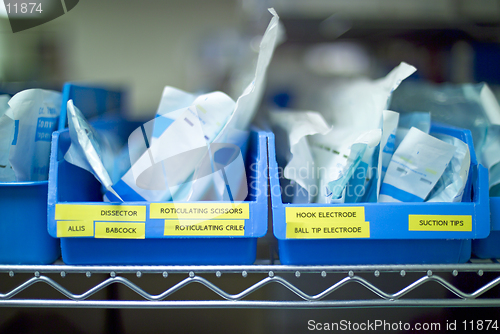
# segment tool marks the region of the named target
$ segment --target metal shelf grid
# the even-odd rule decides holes
[[[463,264],[427,265],[306,266],[292,266],[261,264],[246,266],[70,266],[62,264],[44,265],[0,265],[0,307],[61,307],[86,308],[297,308],[406,307],[422,306],[434,307],[500,306],[500,292],[489,296],[500,283],[500,263],[496,260],[480,261]],[[76,276],[97,279],[97,283],[81,293],[74,293],[64,286]],[[206,289],[213,298],[195,299],[175,298],[179,291],[185,291],[194,287]],[[47,285],[56,297],[44,298],[30,297],[30,286],[41,284]],[[148,277],[168,281],[168,285],[159,293],[148,292],[148,282],[142,282]],[[118,288],[128,290],[124,295],[133,295],[125,298],[120,297],[111,299],[101,291]],[[434,289],[437,284],[444,293],[433,296],[423,293],[432,284]],[[353,289],[362,290],[371,296],[345,298]],[[234,281],[244,286],[241,291],[231,293],[224,289],[234,290]],[[280,288],[281,293],[259,293],[259,290]],[[461,281],[474,281],[474,287],[462,287]],[[319,287],[320,291],[313,293],[309,292],[311,285]],[[311,284],[309,278],[318,279],[322,284]],[[8,283],[16,277],[22,281]],[[344,298],[337,298],[339,293],[344,294]],[[14,284],[9,289],[4,286]],[[229,276],[228,280],[220,279]]]

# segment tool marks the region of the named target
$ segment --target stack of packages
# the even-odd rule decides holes
[[[455,85],[451,84],[433,84],[417,82],[407,82],[396,91],[391,102],[391,107],[403,113],[411,113],[417,110],[426,110],[431,112],[433,120],[470,130],[479,162],[489,170],[489,182],[490,196],[495,197],[500,196],[500,105],[488,85],[484,83]]]
[[[104,200],[112,202],[129,201],[147,201],[151,202],[215,200],[224,201],[242,201],[248,195],[244,161],[249,133],[249,125],[257,110],[263,91],[266,72],[276,46],[279,42],[281,30],[278,16],[274,10],[269,9],[273,17],[261,41],[259,53],[253,79],[236,101],[224,93],[219,91],[198,95],[185,92],[169,86],[165,87],[155,118],[141,126],[130,134],[127,145],[121,149],[114,149],[108,138],[95,130],[87,121],[72,100],[67,101],[68,119],[71,145],[65,156],[65,160],[94,174],[104,187]]]
[[[348,80],[325,89],[324,111],[311,111],[279,110],[270,112],[270,119],[276,133],[277,153],[278,159],[285,162],[283,176],[291,182],[287,186],[294,190],[283,191],[284,201],[292,203],[348,203],[373,202],[461,202],[469,172],[470,156],[468,145],[452,136],[430,134],[431,116],[428,111],[424,111],[401,114],[388,110],[393,93],[403,80],[415,72],[415,68],[403,62],[384,78],[373,81],[365,79]]]
[[[44,181],[48,179],[48,171],[52,133],[56,128],[60,112],[62,100],[61,93],[49,90],[35,89],[30,89],[18,93],[11,98],[7,95],[0,95],[0,182],[15,182]]]

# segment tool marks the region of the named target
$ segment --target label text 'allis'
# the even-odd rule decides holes
[[[84,232],[85,230],[85,226],[81,225],[82,226],[77,226],[69,225],[68,228],[67,232]]]

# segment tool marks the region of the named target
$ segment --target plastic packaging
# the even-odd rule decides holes
[[[47,180],[50,154],[50,145],[52,133],[56,128],[61,107],[62,95],[58,92],[39,89],[29,89],[16,94],[9,101],[10,108],[6,111],[5,115],[14,120],[15,127],[13,140],[9,155],[9,160],[16,177],[16,181],[36,181]]]
[[[9,109],[8,101],[10,100],[10,95],[1,95],[0,98],[0,182],[12,182],[16,180],[15,175],[10,163],[9,159],[10,151],[14,137],[14,132],[15,128],[14,121],[4,113]]]
[[[383,181],[380,192],[379,202],[423,202],[445,170],[453,156],[456,150],[454,146],[429,135],[415,128],[411,128],[395,152],[392,158]]]
[[[156,118],[133,132],[129,139],[129,147],[134,153],[130,155],[132,167],[113,188],[125,201],[160,201],[235,200],[243,200],[246,196],[245,170],[243,164],[249,134],[248,129],[249,124],[255,114],[263,91],[266,72],[279,37],[279,18],[274,9],[269,9],[273,16],[261,41],[254,78],[235,102],[228,96],[220,91],[198,96],[180,91],[169,87],[165,88]],[[112,201],[116,200],[112,194],[105,194],[105,200]],[[207,165],[211,166],[212,173],[208,173]],[[221,158],[227,154],[230,158]]]
[[[433,136],[456,147],[456,150],[450,162],[440,178],[430,193],[426,202],[461,202],[463,196],[469,173],[471,159],[468,145],[459,139],[448,135],[440,134],[434,134]]]
[[[95,130],[87,121],[79,109],[74,105],[72,99],[67,102],[68,123],[71,140],[71,145],[65,155],[65,160],[72,164],[84,169],[92,173],[108,191],[115,192],[111,187],[113,183],[109,172],[113,170],[115,155],[111,146],[105,137],[100,136]],[[116,197],[122,201],[118,194],[114,193]]]

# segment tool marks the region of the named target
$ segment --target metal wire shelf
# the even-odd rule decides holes
[[[62,264],[36,266],[26,265],[0,265],[0,307],[63,307],[86,308],[310,308],[388,307],[411,306],[452,307],[477,306],[500,306],[500,293],[491,293],[500,283],[500,262],[488,260],[464,264],[438,265],[377,265],[355,266],[291,266],[275,265],[229,266],[70,266]],[[68,281],[73,281],[75,276],[98,278],[98,283],[81,293],[72,292],[65,286]],[[195,285],[204,288],[211,294],[212,298],[198,300],[173,298],[175,293],[188,290]],[[174,280],[171,284],[159,293],[146,292],[151,286],[144,287],[140,279],[145,277]],[[55,297],[43,298],[29,296],[29,287],[40,284],[50,287]],[[134,297],[128,297],[112,300],[98,292],[116,288],[127,290],[125,295],[132,293]],[[345,299],[336,298],[339,293],[349,293],[355,285],[371,295],[368,297]],[[219,285],[237,280],[248,284],[237,293],[230,293]],[[315,293],[307,292],[307,277],[321,278],[323,289]],[[421,296],[416,292],[427,288],[431,284],[438,285],[444,292],[435,297]],[[469,293],[461,287],[459,274],[475,277],[475,285]],[[405,280],[404,285],[393,292],[387,292],[387,287],[379,287],[387,283],[397,287],[397,280]],[[278,287],[287,293],[255,293],[266,288],[272,290]],[[19,278],[19,282],[8,282],[9,278]],[[301,280],[306,280],[306,287],[300,287]],[[5,285],[18,284],[4,291]],[[229,275],[230,280],[216,280]]]

